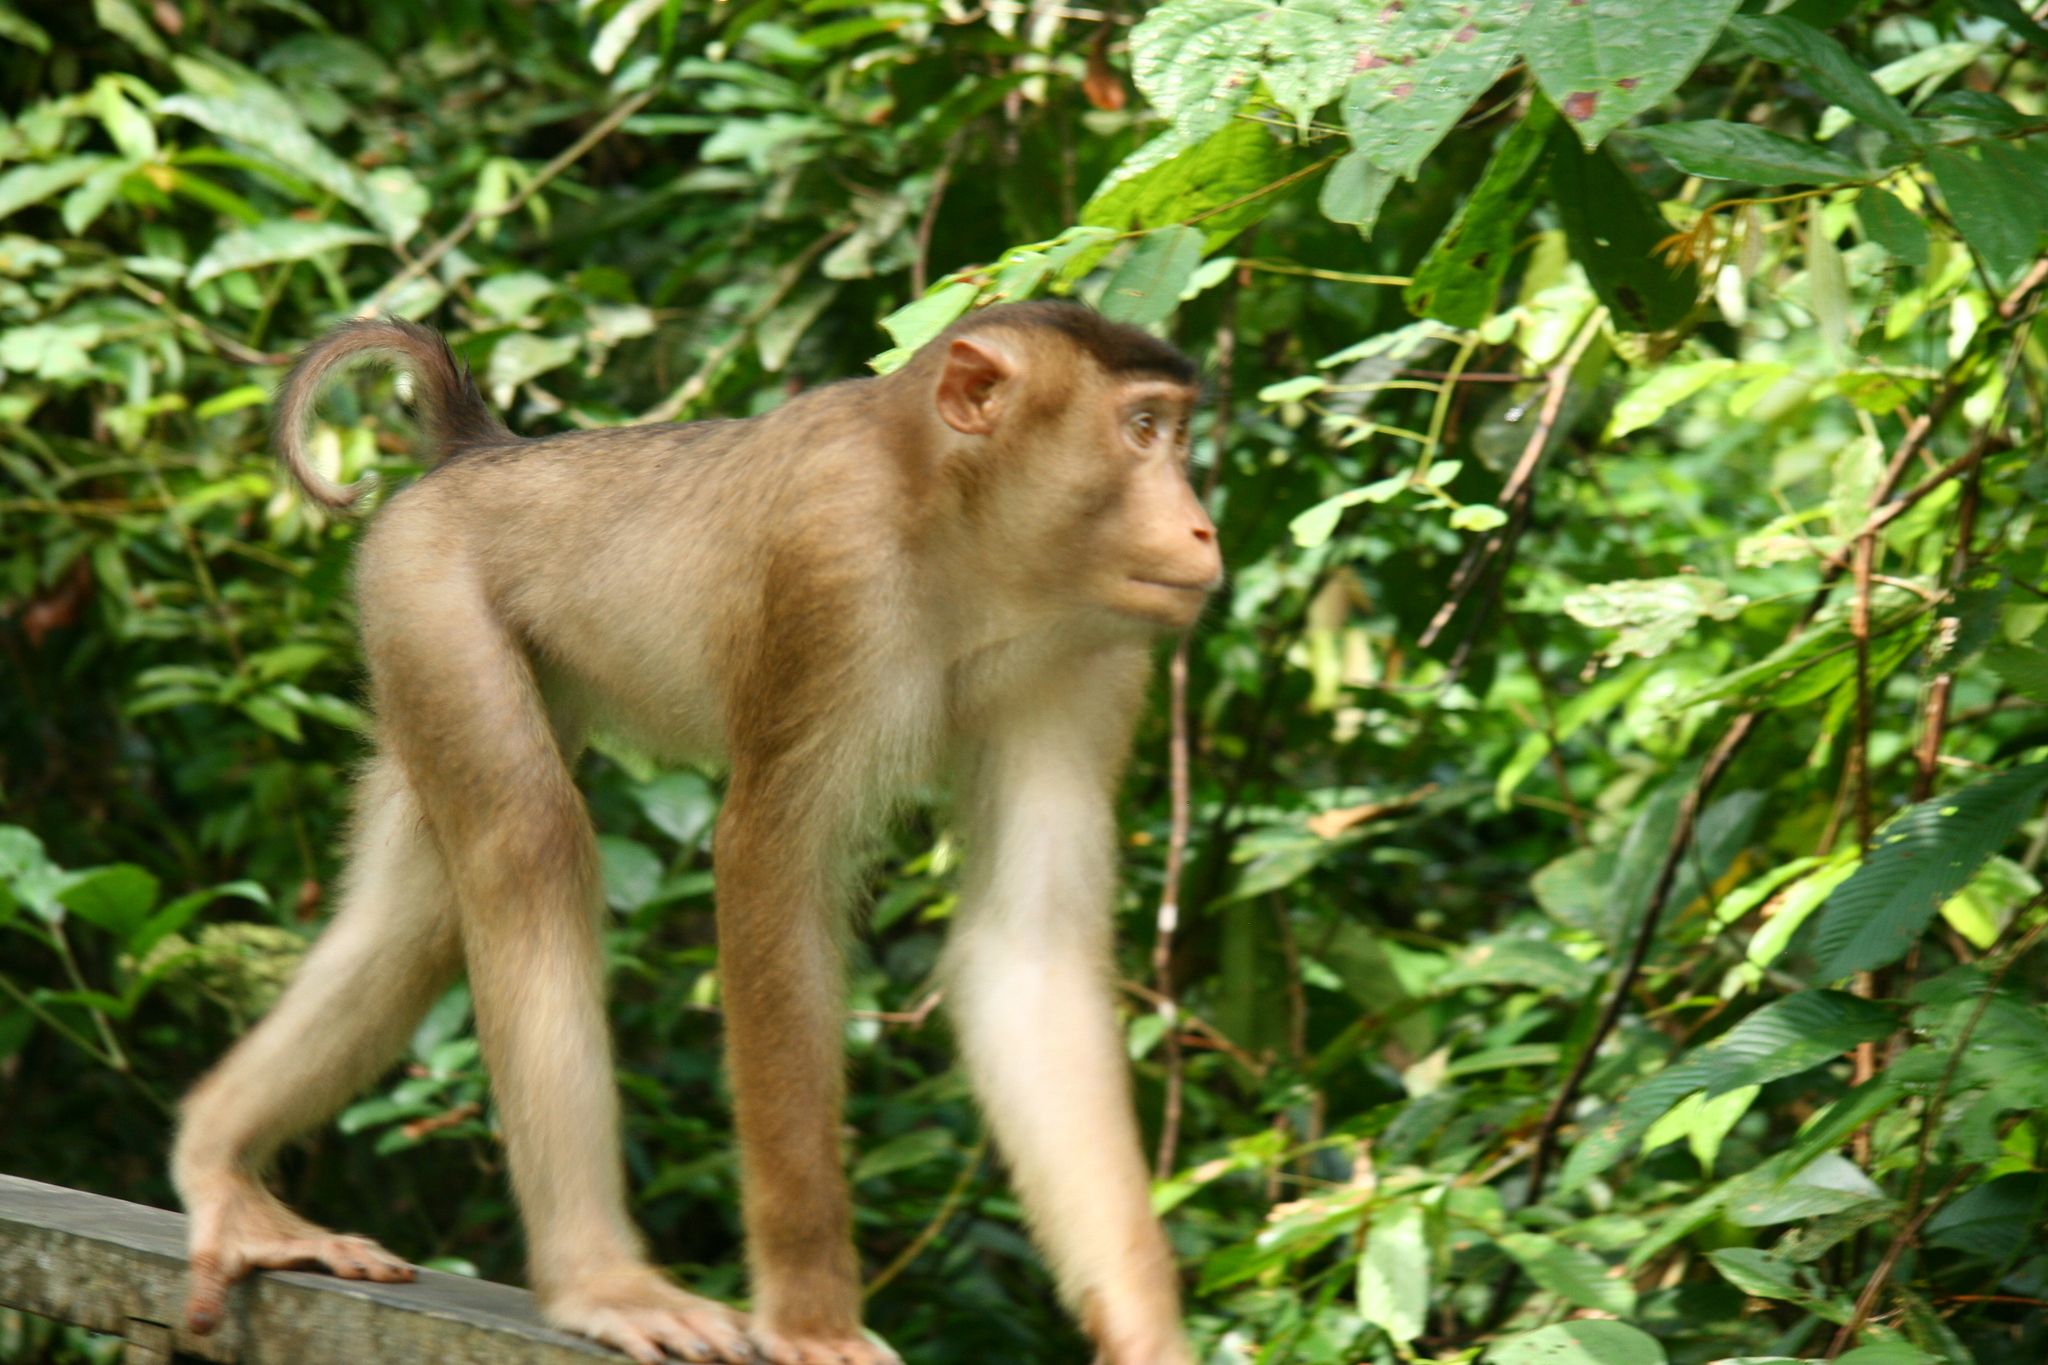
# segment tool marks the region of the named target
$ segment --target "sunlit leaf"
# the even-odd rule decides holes
[[[1990,856],[2002,848],[2048,790],[2048,761],[2011,769],[1909,808],[1880,832],[1876,846],[1856,875],[1832,892],[1814,932],[1815,979],[1833,980],[1898,961],[1924,931],[1942,903],[1966,884]]]
[[[1624,1322],[1590,1318],[1552,1325],[1525,1334],[1503,1338],[1489,1348],[1484,1357],[1485,1365],[1666,1365],[1668,1357],[1662,1344],[1647,1333]]]
[[[1354,73],[1343,95],[1344,122],[1354,151],[1384,170],[1413,180],[1424,158],[1510,64],[1530,0],[1505,0],[1476,6],[1456,0],[1413,0],[1409,4],[1361,7],[1371,26],[1359,37],[1344,69]]]
[[[1539,1286],[1579,1306],[1622,1316],[1633,1315],[1637,1301],[1633,1284],[1597,1256],[1547,1237],[1531,1233],[1508,1233],[1494,1239],[1503,1251],[1507,1252]]]
[[[195,286],[230,272],[289,261],[309,260],[326,252],[357,245],[377,243],[383,239],[378,234],[336,222],[303,222],[293,219],[273,219],[255,227],[223,233],[193,265],[187,282]]]
[[[1540,86],[1589,149],[1635,114],[1661,103],[1701,60],[1740,0],[1686,0],[1685,4],[1656,0],[1538,0],[1520,35],[1525,57]]]
[[[1430,1295],[1430,1267],[1432,1258],[1425,1227],[1425,1210],[1418,1202],[1401,1203],[1374,1215],[1358,1265],[1356,1293],[1359,1313],[1368,1321],[1382,1328],[1392,1339],[1405,1344],[1424,1334]]]
[[[1727,120],[1665,123],[1637,130],[1637,135],[1684,172],[1707,178],[1746,181],[1769,186],[1787,183],[1822,184],[1864,177],[1863,167],[1827,151],[1749,124]]]
[[[1907,113],[1834,38],[1788,14],[1737,17],[1728,24],[1729,30],[1757,57],[1797,68],[1815,90],[1832,103],[1847,108],[1856,118],[1909,144],[1918,144],[1923,133]]]
[[[1149,11],[1131,33],[1132,78],[1154,107],[1188,137],[1203,137],[1225,125],[1263,79],[1279,104],[1303,122],[1337,94],[1348,74],[1371,13],[1335,0],[1171,0]]]
[[[1142,326],[1162,321],[1178,307],[1180,295],[1203,257],[1204,233],[1193,227],[1175,226],[1157,229],[1143,236],[1108,281],[1098,304],[1105,318]]]

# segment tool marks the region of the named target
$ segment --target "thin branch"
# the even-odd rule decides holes
[[[453,229],[388,280],[357,310],[357,318],[370,318],[381,314],[404,287],[426,274],[488,218],[509,217],[556,177],[647,104],[661,90],[660,84],[653,84],[625,100],[550,161],[506,202],[487,213],[472,207]]]
[[[645,425],[676,420],[709,389],[723,365],[733,356],[753,333],[753,329],[782,302],[801,279],[817,256],[852,229],[841,227],[828,232],[817,239],[783,269],[773,289],[749,312],[726,338],[713,347],[693,373],[664,400],[629,421],[626,425]]]
[[[915,253],[911,266],[910,292],[913,297],[920,297],[926,292],[929,248],[935,224],[965,132],[964,128],[955,132],[948,141],[939,167],[935,173],[926,205],[920,217],[915,234]]]
[[[1179,1136],[1184,1080],[1184,1064],[1178,1035],[1179,1017],[1171,970],[1172,949],[1181,911],[1179,902],[1191,816],[1186,696],[1190,636],[1184,632],[1177,642],[1168,672],[1170,733],[1169,746],[1170,827],[1163,886],[1157,913],[1152,962],[1158,1012],[1166,1027],[1167,1061],[1167,1089],[1155,1166],[1155,1178],[1164,1179],[1172,1172]]]
[[[1619,1021],[1637,981],[1707,797],[1753,729],[1759,713],[1749,712],[1737,715],[1711,753],[1694,784],[1681,803],[1656,882],[1642,914],[1628,958],[1617,979],[1607,1005],[1544,1116],[1536,1136],[1527,1174],[1528,1189],[1525,1204],[1534,1205],[1542,1196],[1542,1187],[1555,1151],[1558,1134],[1596,1060],[1600,1048]],[[1519,1271],[1511,1265],[1498,1284],[1487,1321],[1496,1323],[1504,1317]]]
[[[953,1216],[980,1166],[989,1144],[989,1132],[985,1129],[960,1172],[931,1219],[906,1248],[863,1287],[862,1298],[870,1297],[900,1274],[938,1235]]]
[[[1530,481],[1547,448],[1569,385],[1570,375],[1607,318],[1607,310],[1602,306],[1590,314],[1563,355],[1551,368],[1537,423],[1497,499],[1501,503],[1514,502]],[[1509,527],[1501,527],[1485,540],[1473,543],[1448,584],[1448,596],[1418,640],[1419,648],[1429,649],[1480,579],[1479,568],[1510,545]]]

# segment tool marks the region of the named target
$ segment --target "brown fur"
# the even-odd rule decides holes
[[[1170,1256],[1150,1212],[1108,984],[1114,869],[1113,799],[1158,627],[1190,625],[1219,572],[1213,530],[1184,480],[1193,367],[1168,346],[1070,304],[993,307],[954,325],[894,375],[821,388],[756,419],[515,439],[496,421],[438,336],[405,323],[352,324],[309,348],[282,393],[280,451],[312,494],[339,506],[353,497],[307,472],[299,440],[320,377],[357,352],[394,352],[411,369],[435,467],[385,508],[363,539],[357,584],[381,753],[361,791],[348,895],[290,992],[187,1101],[173,1172],[194,1219],[192,1327],[211,1328],[233,1280],[254,1267],[307,1264],[381,1280],[411,1273],[381,1248],[306,1225],[263,1191],[256,1174],[281,1143],[319,1123],[388,1063],[437,990],[466,961],[540,1299],[550,1319],[650,1360],[767,1358],[781,1365],[880,1365],[894,1356],[860,1334],[858,1262],[840,1153],[841,940],[863,848],[892,810],[935,779],[952,778],[971,856],[945,974],[965,1056],[1064,1294],[1114,1365],[1185,1363]],[[603,1003],[595,842],[569,767],[593,727],[675,760],[722,759],[732,774],[716,837],[721,976],[753,1288],[752,1318],[677,1290],[648,1265],[627,1215]]]

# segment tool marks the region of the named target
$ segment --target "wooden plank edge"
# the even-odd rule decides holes
[[[529,1294],[516,1288],[425,1269],[415,1283],[386,1285],[300,1272],[262,1272],[232,1290],[222,1326],[208,1337],[193,1336],[181,1323],[186,1284],[183,1215],[0,1174],[0,1305],[127,1339],[133,1365],[168,1363],[170,1352],[231,1365],[584,1365],[624,1359],[605,1347],[543,1326]]]

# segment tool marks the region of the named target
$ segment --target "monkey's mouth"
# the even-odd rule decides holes
[[[1145,586],[1176,592],[1205,594],[1211,590],[1211,584],[1207,582],[1195,583],[1174,582],[1132,575],[1129,581]]]

